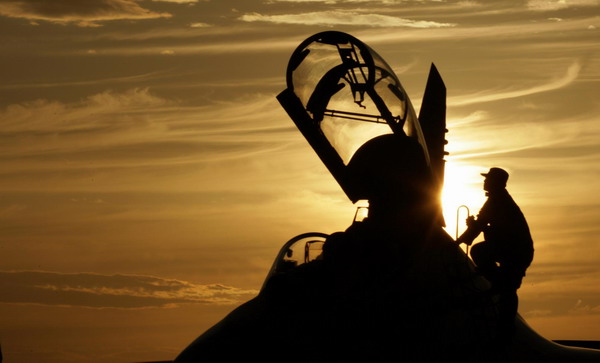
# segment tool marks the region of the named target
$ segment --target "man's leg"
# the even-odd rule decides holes
[[[496,252],[492,245],[488,242],[481,242],[472,246],[471,253],[470,253],[473,260],[479,271],[487,280],[491,282],[493,286],[496,285],[498,278],[498,267],[496,263],[497,255],[496,257]]]
[[[497,287],[500,293],[498,305],[499,309],[499,337],[502,341],[507,342],[511,340],[514,334],[515,324],[515,320],[518,309],[518,299],[517,290],[520,286],[524,275],[524,269],[511,266],[510,267],[501,265],[498,276],[499,276]]]
[[[500,292],[498,304],[499,315],[498,330],[498,336],[501,342],[507,343],[512,339],[515,329],[515,319],[518,307],[518,298],[516,290],[504,290]]]

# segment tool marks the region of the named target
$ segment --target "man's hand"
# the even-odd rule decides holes
[[[466,218],[467,230],[455,241],[459,244],[464,243],[469,246],[473,243],[474,239],[478,236],[481,231],[478,227],[478,222],[473,215]]]
[[[476,221],[474,216],[468,216],[466,220],[466,225],[469,227],[471,227],[475,225]]]

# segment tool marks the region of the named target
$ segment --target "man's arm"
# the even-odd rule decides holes
[[[469,216],[466,221],[468,227],[466,231],[455,241],[459,243],[466,243],[467,245],[471,245],[473,241],[483,230],[486,224],[479,220],[480,219],[475,220],[474,216]]]
[[[476,237],[482,232],[489,222],[490,206],[490,201],[489,199],[484,203],[477,216],[476,220],[474,216],[469,216],[466,221],[468,227],[466,231],[458,238],[456,242],[461,243],[465,243],[470,246]]]

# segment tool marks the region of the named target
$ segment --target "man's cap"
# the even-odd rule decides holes
[[[492,180],[506,184],[507,180],[508,180],[509,174],[504,170],[500,168],[495,167],[491,167],[488,173],[481,173],[481,175]]]

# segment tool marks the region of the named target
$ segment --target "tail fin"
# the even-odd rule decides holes
[[[432,63],[430,70],[424,95],[419,115],[419,119],[426,141],[430,158],[432,171],[436,181],[437,191],[441,198],[441,194],[444,181],[444,177],[445,163],[444,156],[449,154],[445,150],[445,146],[447,142],[445,135],[448,131],[446,128],[446,87],[435,65]],[[439,211],[441,226],[445,225],[442,213],[440,198],[439,206]]]

